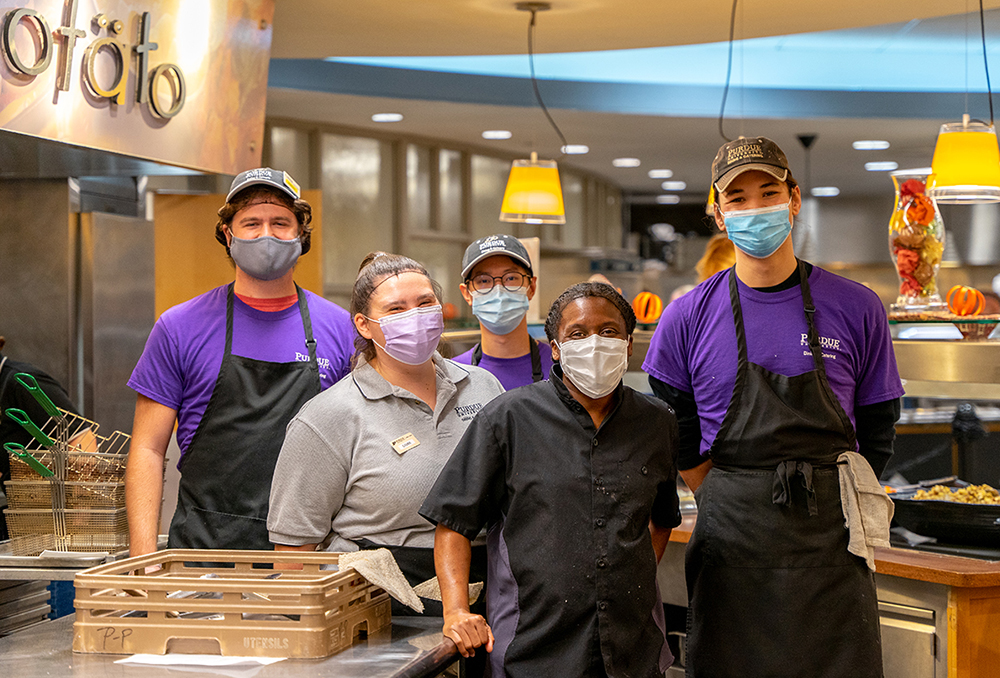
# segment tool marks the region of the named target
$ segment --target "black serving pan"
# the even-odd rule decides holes
[[[915,487],[898,491],[890,495],[895,505],[894,523],[920,535],[938,538],[941,542],[982,546],[1000,547],[1000,505],[972,504],[939,500],[912,499],[918,489],[930,489]],[[956,479],[950,483],[939,483],[954,487],[962,487],[970,484]]]

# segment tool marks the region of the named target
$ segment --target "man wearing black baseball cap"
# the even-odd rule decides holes
[[[219,212],[215,235],[234,265],[235,280],[166,311],[155,324],[142,355],[128,383],[138,394],[126,479],[126,499],[132,556],[156,550],[165,452],[176,422],[181,474],[177,506],[170,528],[169,547],[195,548],[270,549],[266,520],[271,478],[288,421],[306,401],[347,374],[353,347],[354,330],[348,312],[295,284],[293,277],[297,259],[310,250],[312,210],[287,172],[260,167],[237,175]]]
[[[526,313],[536,290],[537,278],[533,276],[529,254],[521,241],[509,235],[497,234],[477,240],[468,247],[463,255],[461,293],[480,323],[481,341],[472,349],[456,357],[455,362],[477,365],[493,373],[507,390],[548,378],[552,364],[551,349],[546,345],[541,345],[528,334]]]
[[[739,138],[722,146],[712,165],[715,222],[735,245],[736,265],[711,277],[668,306],[660,320],[643,365],[653,391],[675,409],[680,431],[678,466],[685,481],[697,494],[700,516],[686,552],[686,570],[689,610],[687,666],[688,676],[883,676],[872,546],[887,545],[891,503],[876,481],[890,457],[902,392],[883,304],[871,289],[796,259],[790,233],[801,206],[800,192],[782,150],[770,138]],[[869,501],[864,519],[850,507]],[[877,489],[859,501],[860,487]]]

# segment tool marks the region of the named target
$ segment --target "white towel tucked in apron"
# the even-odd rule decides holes
[[[842,507],[845,518],[845,525],[850,532],[848,551],[853,554],[865,559],[869,569],[875,571],[874,547],[889,547],[889,526],[894,513],[894,505],[879,482],[870,466],[863,456],[856,452],[845,452],[838,456],[838,465]]]

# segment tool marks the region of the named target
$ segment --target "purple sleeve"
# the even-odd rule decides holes
[[[867,314],[864,330],[865,336],[869,340],[863,344],[867,348],[858,376],[858,383],[855,395],[855,407],[864,406],[883,402],[901,397],[904,393],[899,375],[886,315],[878,299]]]
[[[668,305],[661,316],[653,335],[642,367],[647,373],[672,386],[691,394],[693,390],[688,364],[686,339],[688,328],[688,324],[684,311],[683,297]]]
[[[183,378],[181,373],[178,347],[168,327],[168,323],[161,317],[155,324],[147,341],[142,354],[128,382],[128,386],[137,392],[161,404],[176,410],[180,409],[183,391]]]
[[[468,365],[471,365],[474,348],[450,359],[457,363]]]

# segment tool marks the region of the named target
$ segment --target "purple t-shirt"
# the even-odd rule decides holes
[[[212,395],[221,365],[225,346],[227,286],[222,286],[169,309],[156,322],[128,384],[135,391],[178,412],[177,440],[182,454],[187,450]],[[236,297],[234,301],[233,354],[254,359],[276,362],[309,361],[304,330],[297,303],[282,311],[267,312],[254,309]],[[348,374],[355,332],[348,311],[306,290],[319,367],[321,388],[326,389]]]
[[[667,306],[654,333],[642,368],[649,374],[682,391],[694,394],[701,425],[700,454],[706,455],[719,430],[734,390],[738,359],[735,328],[729,299],[729,270],[718,273]],[[853,424],[855,408],[897,398],[904,395],[893,352],[886,314],[877,295],[864,286],[813,266],[808,280],[817,310],[815,317],[830,386]],[[780,375],[796,376],[814,369],[807,338],[807,328],[800,286],[778,292],[760,292],[738,282],[748,347],[748,360]]]
[[[533,382],[532,366],[530,353],[516,358],[497,358],[484,353],[478,366],[488,371],[496,377],[507,391]],[[551,368],[553,364],[550,347],[547,343],[539,342],[538,346],[539,350],[542,375],[542,379],[548,379]],[[468,365],[472,363],[474,348],[453,358],[455,362]]]

